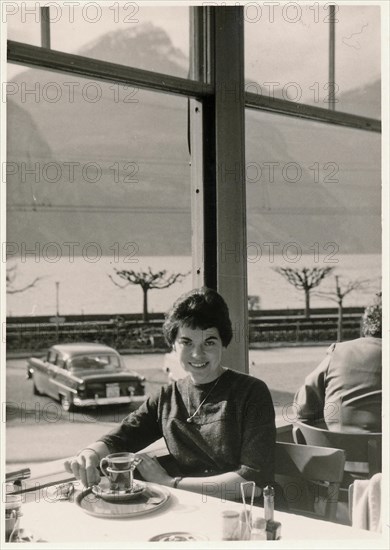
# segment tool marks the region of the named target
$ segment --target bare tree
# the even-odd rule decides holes
[[[329,275],[334,268],[330,267],[300,268],[284,268],[278,267],[273,269],[281,275],[291,284],[297,289],[305,292],[305,317],[310,318],[310,294],[313,288],[317,287],[326,276]]]
[[[154,273],[149,266],[148,271],[120,270],[115,269],[116,275],[128,282],[123,285],[118,284],[110,274],[109,277],[115,285],[122,289],[127,287],[129,284],[141,286],[143,293],[143,319],[146,323],[148,320],[148,291],[154,289],[165,289],[177,282],[181,282],[189,273],[182,274],[180,273],[172,273],[171,275],[167,275],[167,270],[162,270]]]
[[[35,285],[42,277],[36,277],[33,281],[28,284],[24,286],[19,288],[15,288],[14,285],[16,277],[16,270],[17,270],[16,266],[6,267],[6,293],[9,294],[21,293],[35,286]]]
[[[342,324],[343,318],[343,306],[344,298],[352,292],[365,288],[369,280],[365,280],[359,279],[346,281],[342,286],[339,281],[341,276],[335,275],[335,290],[331,291],[318,291],[314,293],[317,296],[325,298],[333,301],[337,303],[338,310],[337,333],[337,341],[341,342],[343,334],[343,328]]]

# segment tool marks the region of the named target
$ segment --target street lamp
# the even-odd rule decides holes
[[[56,316],[59,317],[59,284],[61,284],[57,281],[55,282],[56,288]]]

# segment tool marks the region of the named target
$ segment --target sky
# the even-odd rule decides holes
[[[301,92],[303,101],[312,98],[318,89],[324,91],[328,78],[328,39],[329,29],[327,8],[319,2],[302,3],[290,2],[275,2],[272,8],[257,2],[247,2],[244,6],[245,34],[245,75],[248,80],[261,84],[263,92],[274,85],[286,89],[286,99],[294,99],[293,95]],[[150,22],[164,29],[169,35],[174,46],[180,49],[185,55],[189,56],[189,8],[185,4],[151,6],[141,2],[115,2],[108,0],[97,2],[87,2],[88,9],[82,8],[81,2],[72,2],[76,7],[70,8],[71,2],[51,2],[51,32],[52,48],[74,54],[83,46],[110,31],[134,27]],[[381,51],[380,6],[370,6],[349,2],[344,5],[341,1],[337,6],[336,21],[336,81],[339,93],[359,87],[380,78]],[[3,7],[3,19],[7,24],[8,38],[39,45],[40,37],[39,11],[33,7],[38,2],[11,2],[6,14]],[[24,68],[13,65],[8,68],[8,80]]]

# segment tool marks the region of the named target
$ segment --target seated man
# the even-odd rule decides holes
[[[297,404],[299,420],[306,420],[312,423],[316,421],[324,420],[329,430],[338,431],[358,431],[381,432],[381,408],[378,393],[382,387],[381,379],[382,369],[382,317],[381,292],[377,297],[373,305],[366,308],[363,317],[361,338],[331,345],[327,351],[327,355],[315,370],[307,376],[303,385],[294,396]],[[360,397],[365,397],[363,414],[358,414],[358,401]]]

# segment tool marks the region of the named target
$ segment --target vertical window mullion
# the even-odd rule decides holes
[[[41,29],[41,46],[44,48],[51,49],[51,38],[50,31],[51,33],[50,24],[50,7],[40,7]]]
[[[228,304],[233,325],[234,337],[229,347],[229,353],[224,360],[226,365],[238,371],[248,372],[248,328],[246,239],[245,136],[244,122],[245,118],[243,7],[202,8],[192,20],[192,76],[213,84],[213,95],[202,100],[202,108],[197,110],[197,101],[191,100],[191,135],[193,262],[194,275],[192,283],[196,286],[204,285],[218,289]]]
[[[216,244],[217,240],[216,225],[216,181],[215,158],[215,95],[202,101],[190,99],[191,151],[191,197],[192,225],[192,253],[193,283],[194,287],[206,286],[217,289],[217,259]],[[213,83],[213,41],[212,34],[213,16],[210,8],[202,8],[196,7],[191,9],[191,65],[191,77],[206,83]]]
[[[229,347],[229,353],[226,362],[230,367],[242,372],[248,372],[248,316],[246,214],[245,147],[245,101],[244,78],[244,19],[242,6],[230,6],[222,8],[214,8],[215,23],[214,27],[215,41],[214,49],[215,107],[215,144],[217,251],[217,288],[226,300],[229,308],[233,325],[234,337]]]
[[[335,79],[335,5],[329,5],[328,10],[329,8],[329,80],[328,84],[329,88],[329,95],[328,108],[331,110],[335,110],[335,104],[336,100],[335,93],[336,86]]]

